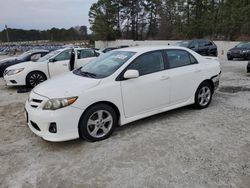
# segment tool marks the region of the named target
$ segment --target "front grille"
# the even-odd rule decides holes
[[[34,127],[36,130],[41,131],[37,124],[35,122],[31,121],[30,122],[33,128]]]
[[[41,103],[43,102],[43,100],[34,98],[32,98],[28,101],[30,102],[30,106],[34,108],[38,108]]]
[[[32,102],[38,103],[42,103],[43,100],[36,99],[32,99]]]
[[[40,95],[33,92],[31,92],[30,97],[29,95],[28,102],[30,107],[33,108],[39,109],[40,107],[44,105],[44,103],[46,100],[46,98]]]

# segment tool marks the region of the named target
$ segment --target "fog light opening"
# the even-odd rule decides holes
[[[51,133],[57,133],[57,126],[55,122],[51,123],[50,122],[49,131]]]

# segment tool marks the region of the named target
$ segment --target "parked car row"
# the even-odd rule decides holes
[[[3,76],[7,86],[25,86],[34,87],[39,84],[50,78],[63,73],[71,71],[75,69],[83,66],[93,59],[99,56],[103,52],[99,52],[92,49],[80,48],[66,48],[58,50],[49,53],[38,60],[36,62],[32,61],[28,61],[11,66],[5,69]]]
[[[26,43],[20,44],[16,43],[18,44],[0,44],[0,55],[16,55],[18,53],[22,53],[27,51],[41,49],[49,51],[52,51],[63,48],[63,44],[46,44],[48,43],[42,44],[34,44]]]
[[[81,138],[91,141],[99,141],[108,138],[112,133],[116,126],[121,126],[139,119],[180,107],[192,104],[198,109],[202,109],[208,107],[212,99],[213,93],[218,87],[221,74],[220,64],[217,58],[201,56],[193,50],[180,46],[184,44],[177,46],[147,47],[131,47],[113,50],[105,54],[96,49],[78,48],[65,48],[48,53],[36,61],[32,61],[31,55],[29,61],[10,66],[4,71],[4,79],[7,85],[26,85],[34,88],[26,101],[25,108],[27,123],[32,132],[46,140],[55,142]],[[205,56],[215,53],[212,49],[209,54],[204,53]],[[247,68],[250,72],[250,61]],[[32,55],[33,51],[26,54]]]
[[[16,57],[8,58],[1,60],[0,61],[0,77],[3,77],[3,74],[6,68],[10,67],[10,66],[18,64],[23,62],[30,61],[36,61],[42,57],[49,53],[49,51],[45,50],[31,50],[26,52]]]
[[[89,141],[99,141],[108,138],[112,133],[116,126],[120,126],[155,114],[188,105],[193,104],[196,108],[201,109],[208,107],[212,99],[213,93],[218,86],[221,72],[220,67],[220,63],[214,58],[206,58],[187,48],[179,47],[161,46],[163,47],[135,47],[119,49],[103,54],[88,62],[78,63],[81,59],[81,53],[85,54],[86,49],[73,49],[74,56],[71,49],[67,49],[56,51],[45,56],[36,62],[29,62],[10,67],[5,72],[5,78],[9,84],[14,76],[20,75],[20,83],[25,84],[25,78],[29,75],[27,70],[37,64],[44,64],[43,70],[46,77],[55,74],[60,70],[67,72],[38,85],[31,92],[25,105],[27,123],[32,132],[46,140],[51,141],[64,141],[79,138],[83,138]],[[70,63],[66,64],[66,58],[69,63],[74,57],[76,61],[74,68],[70,73],[67,68]],[[35,78],[42,77],[35,74],[27,78]],[[95,54],[94,50],[90,53]]]
[[[214,42],[211,41],[206,39],[193,39],[195,40],[190,40],[180,41],[175,44],[176,46],[180,46],[188,48],[200,54],[200,55],[207,56],[213,56],[217,57],[218,53],[217,47]]]

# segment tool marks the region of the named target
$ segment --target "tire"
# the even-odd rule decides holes
[[[79,123],[79,136],[84,139],[88,141],[93,142],[100,141],[108,138],[113,132],[118,122],[116,113],[114,109],[108,105],[104,104],[98,104],[89,108],[82,116]]]
[[[203,82],[198,88],[195,94],[195,100],[194,107],[197,109],[203,109],[208,107],[211,102],[213,94],[213,92],[211,84],[207,82]]]
[[[30,73],[29,73],[26,78],[26,85],[29,87],[33,88],[39,84],[47,80],[47,78],[45,74],[39,71],[35,71]]]
[[[229,60],[233,60],[233,58],[229,56],[226,58]]]

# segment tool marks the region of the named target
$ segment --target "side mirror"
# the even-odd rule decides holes
[[[52,63],[56,62],[56,59],[52,59],[54,58],[48,60],[50,61],[48,62]]]
[[[132,79],[140,77],[139,76],[139,71],[137,70],[127,70],[124,74],[123,78],[124,77],[126,79]]]

